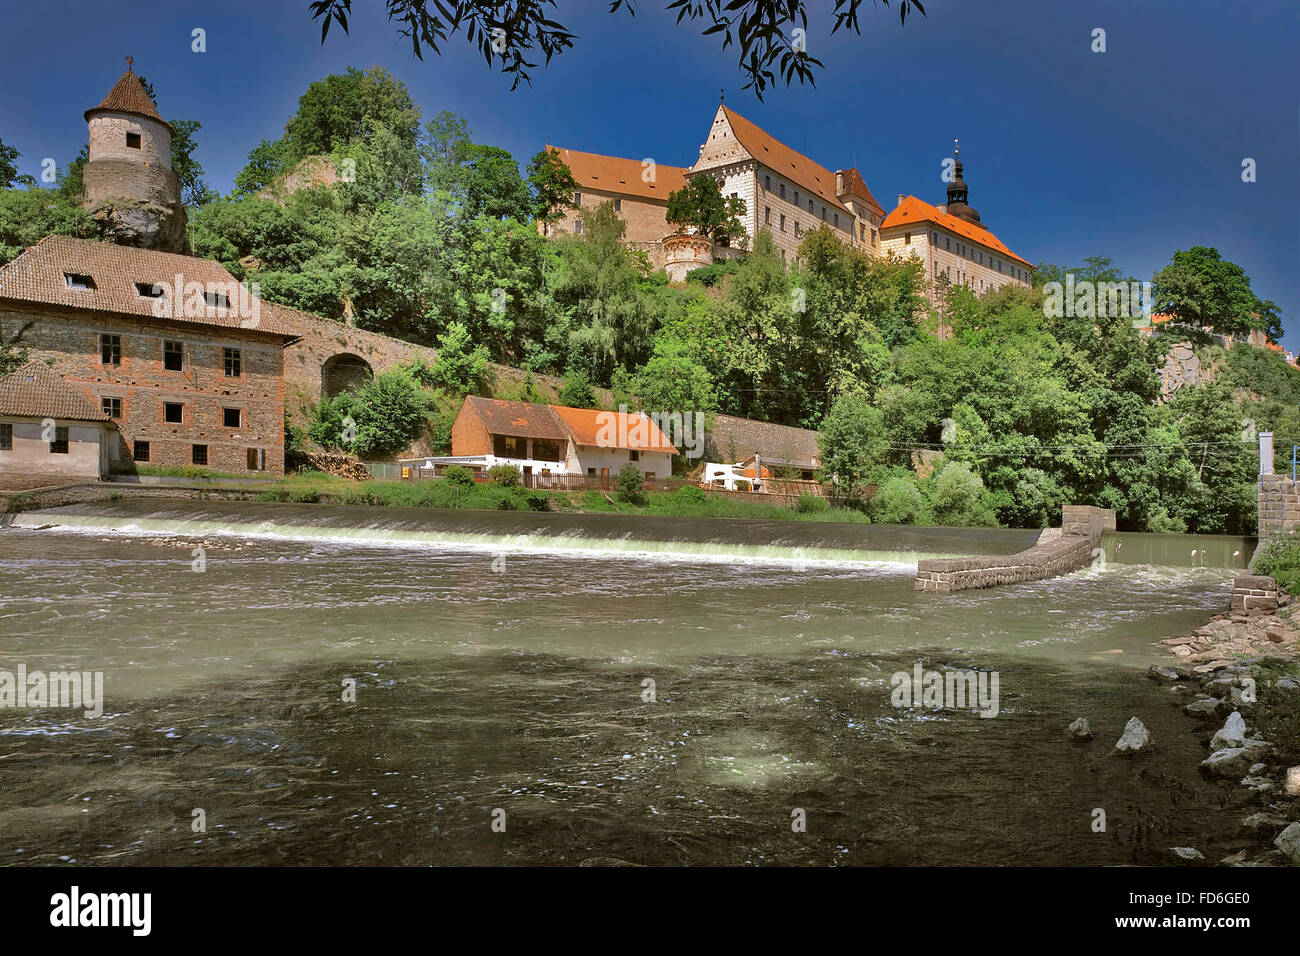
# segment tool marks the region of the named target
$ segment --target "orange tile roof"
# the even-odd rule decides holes
[[[652,420],[640,413],[582,409],[553,405],[549,406],[566,426],[575,444],[594,447],[606,447],[667,452],[676,454],[677,450]]]
[[[670,193],[686,185],[685,168],[655,164],[655,181],[647,182],[642,179],[645,168],[640,160],[613,157],[548,146],[549,150],[556,152],[569,168],[574,178],[582,188],[667,202]]]
[[[569,434],[560,419],[549,405],[487,398],[467,395],[462,410],[470,410],[481,420],[490,434],[539,439],[566,440]]]
[[[883,214],[883,208],[875,198],[867,186],[859,170],[855,168],[837,171],[837,178],[842,174],[848,188],[847,192],[870,205]]]
[[[52,234],[42,239],[0,269],[0,299],[130,315],[153,316],[156,299],[139,294],[136,283],[174,285],[179,274],[183,283],[197,282],[206,290],[213,288],[224,291],[239,283],[220,263],[211,260]],[[289,337],[297,332],[279,321],[275,309],[259,301],[256,326],[249,324],[251,316],[240,317],[239,303],[231,299],[231,308],[213,307],[198,315],[173,315],[173,311],[186,312],[185,307],[169,311],[166,321],[257,331]],[[88,275],[93,279],[94,289],[69,288],[67,274]]]
[[[853,215],[836,196],[836,176],[824,167],[780,142],[758,126],[727,107],[723,106],[723,110],[738,141],[755,159],[794,182],[813,192],[835,208]]]
[[[57,420],[86,421],[110,421],[109,417],[93,404],[87,395],[75,389],[43,362],[35,361],[22,366],[0,379],[0,414],[24,417],[53,418]]]
[[[88,110],[83,115],[88,122],[95,113],[102,111],[120,112],[146,117],[171,128],[159,115],[155,106],[136,75],[129,68],[121,77],[98,106]]]
[[[969,240],[973,243],[992,249],[1033,269],[1033,264],[1012,252],[991,232],[945,212],[913,196],[908,196],[883,220],[882,229],[928,221],[936,224]]]

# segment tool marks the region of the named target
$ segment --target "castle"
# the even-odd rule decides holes
[[[698,236],[678,235],[665,219],[669,195],[699,174],[714,176],[724,196],[743,199],[746,211],[742,221],[749,246],[762,229],[768,231],[786,262],[797,258],[800,244],[809,232],[826,225],[844,242],[874,255],[914,256],[922,261],[932,304],[942,280],[982,292],[1009,284],[1030,286],[1034,265],[1009,249],[985,225],[971,204],[960,157],[955,153],[946,202],[934,206],[914,196],[899,194],[896,207],[887,214],[856,167],[831,171],[775,139],[757,125],[720,102],[693,166],[676,167],[552,147],[568,166],[580,188],[574,196],[575,208],[564,208],[557,223],[542,227],[544,234],[581,233],[584,216],[606,201],[613,201],[616,214],[626,222],[625,242],[648,253],[654,266],[665,268],[672,280],[680,280],[692,269],[741,254],[741,250],[717,246]]]

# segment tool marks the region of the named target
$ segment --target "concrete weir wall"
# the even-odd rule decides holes
[[[1068,573],[1089,566],[1105,532],[1115,530],[1116,519],[1114,510],[1083,506],[1064,506],[1061,529],[1046,529],[1033,546],[1016,554],[942,559],[919,560],[914,590],[941,593],[1033,581]]]

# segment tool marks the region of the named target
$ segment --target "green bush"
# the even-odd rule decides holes
[[[468,467],[460,465],[453,465],[445,468],[442,474],[442,478],[454,485],[465,486],[471,486],[475,484],[475,478],[473,470]]]
[[[516,465],[499,464],[488,468],[488,476],[492,483],[503,488],[513,488],[519,486],[521,479],[521,471]]]
[[[543,512],[550,510],[550,496],[541,491],[528,491],[518,497],[528,511]]]
[[[644,502],[644,479],[643,474],[636,464],[628,462],[619,470],[616,481],[616,498],[623,503],[640,504]]]
[[[375,376],[354,391],[346,391],[332,398],[324,398],[316,407],[310,429],[311,438],[323,447],[348,450],[362,456],[380,456],[402,451],[426,428],[433,401],[414,381],[409,370],[399,368]],[[347,422],[350,417],[355,427],[355,434],[350,442]]]
[[[1270,535],[1254,555],[1251,566],[1255,574],[1277,577],[1279,573],[1300,570],[1300,533],[1292,531]]]
[[[685,485],[670,493],[678,502],[690,504],[702,503],[706,501],[708,496],[704,489],[693,485]]]
[[[808,494],[801,494],[798,499],[795,505],[796,512],[800,514],[811,514],[819,512],[828,511],[831,507],[824,497]]]
[[[956,527],[993,527],[998,524],[991,508],[984,502],[985,488],[982,479],[963,463],[953,462],[946,465],[936,479],[931,501],[932,520],[936,525]]]
[[[924,500],[921,491],[911,479],[905,477],[897,476],[888,479],[879,489],[871,501],[871,514],[876,523],[893,524],[912,524],[920,522],[924,507]]]

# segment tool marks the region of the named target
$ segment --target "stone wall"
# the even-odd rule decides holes
[[[1258,535],[1261,540],[1274,533],[1294,530],[1300,526],[1300,493],[1289,475],[1267,474],[1261,476],[1257,487],[1258,499]]]
[[[940,593],[1041,580],[1081,569],[1091,564],[1104,532],[1115,530],[1115,511],[1087,506],[1066,506],[1063,510],[1062,528],[1045,530],[1033,547],[1015,554],[945,559],[926,559],[918,562],[914,590]]]
[[[1230,606],[1233,611],[1250,611],[1271,612],[1279,607],[1279,588],[1273,577],[1257,575],[1239,575],[1234,580]]]

